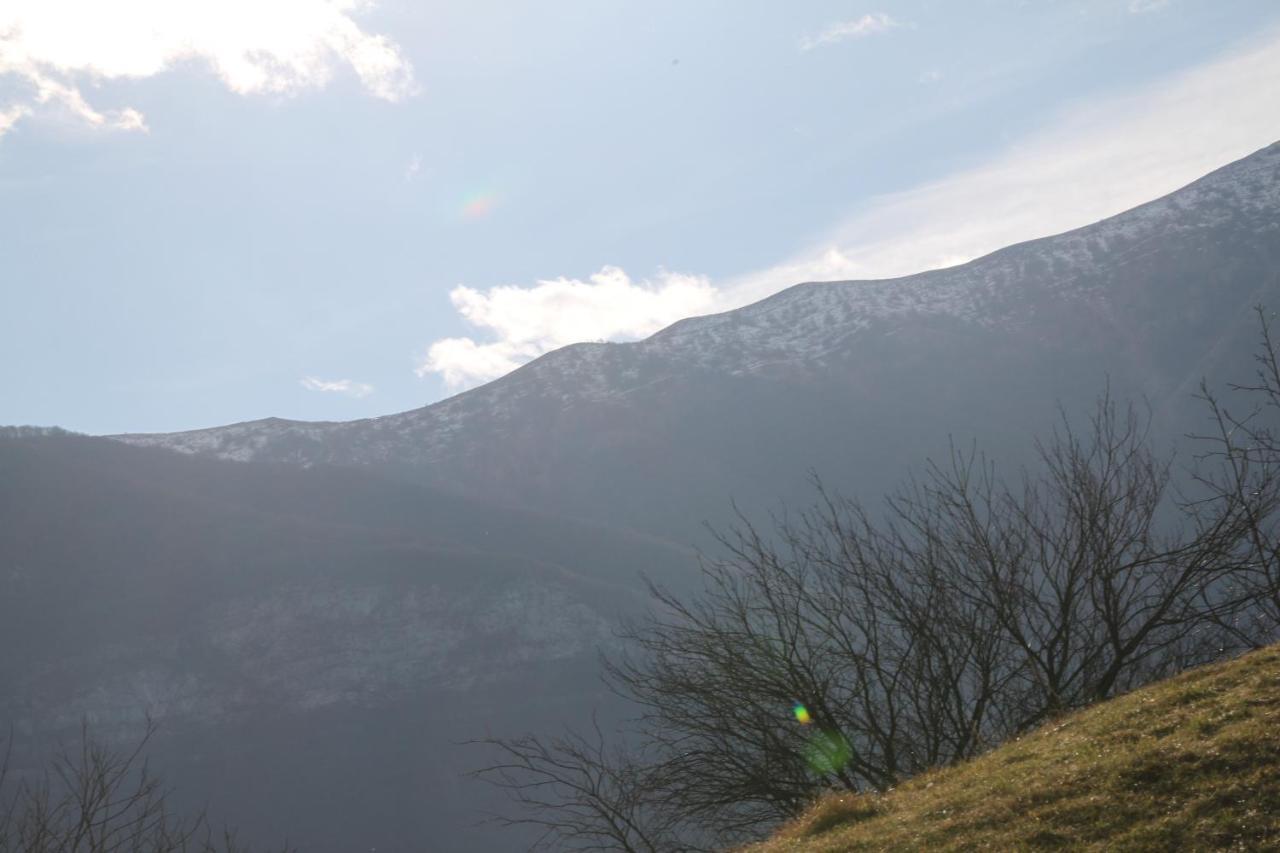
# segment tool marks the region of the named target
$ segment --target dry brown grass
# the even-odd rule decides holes
[[[750,853],[828,853],[857,850],[1241,850],[1280,849],[1280,646],[1272,646],[1226,663],[1201,668],[1063,718],[967,764],[924,774],[883,795],[848,795],[826,798],[767,842],[749,848]]]

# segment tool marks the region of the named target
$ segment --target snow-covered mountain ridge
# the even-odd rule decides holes
[[[754,304],[723,314],[682,320],[635,346],[702,363],[723,359],[727,351],[744,356],[735,369],[748,372],[761,366],[749,358],[774,352],[779,358],[813,359],[838,346],[842,338],[895,315],[931,313],[946,314],[981,324],[1015,323],[1027,304],[1027,288],[1072,299],[1105,299],[1107,294],[1087,286],[1091,273],[1125,255],[1140,253],[1150,239],[1216,227],[1236,219],[1248,230],[1280,232],[1280,146],[1280,141],[1245,159],[1217,171],[1172,194],[1100,222],[1058,235],[1022,243],[955,267],[884,280],[800,284]]]
[[[528,421],[530,408],[569,410],[596,405],[625,406],[631,396],[695,374],[732,377],[809,375],[835,369],[869,329],[893,335],[895,327],[933,317],[1006,330],[1052,325],[1065,306],[1085,306],[1094,315],[1107,318],[1126,285],[1117,270],[1132,269],[1177,246],[1181,252],[1220,244],[1219,234],[1229,232],[1233,241],[1280,241],[1280,142],[1149,204],[1073,231],[1012,246],[960,266],[888,280],[800,284],[746,307],[720,314],[682,320],[644,340],[632,343],[576,344],[554,351],[494,382],[424,408],[377,418],[341,423],[302,422],[270,419],[183,433],[118,436],[126,442],[240,460],[264,458],[297,463],[403,463],[429,465],[458,452],[476,430],[501,433],[506,425]]]

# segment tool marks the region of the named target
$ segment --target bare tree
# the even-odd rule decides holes
[[[1202,381],[1198,398],[1205,403],[1210,426],[1208,432],[1192,435],[1201,448],[1194,474],[1195,491],[1186,504],[1202,515],[1236,514],[1244,519],[1249,534],[1240,542],[1240,569],[1231,580],[1237,605],[1219,621],[1238,641],[1251,646],[1269,642],[1275,636],[1266,629],[1280,622],[1280,353],[1271,327],[1276,315],[1260,306],[1256,308],[1263,342],[1255,356],[1255,373],[1252,383],[1228,385],[1226,395],[1218,395]]]
[[[519,817],[495,816],[494,821],[507,826],[530,826],[541,831],[532,849],[619,850],[629,853],[663,853],[695,849],[679,837],[678,816],[664,810],[665,804],[654,795],[657,789],[646,777],[647,767],[625,748],[608,745],[595,715],[589,737],[570,732],[547,741],[531,735],[512,739],[485,739],[472,742],[494,748],[498,756],[495,762],[472,774],[506,789],[521,809]]]
[[[922,770],[967,758],[1070,709],[1103,699],[1231,650],[1269,642],[1280,623],[1276,579],[1280,565],[1280,457],[1267,424],[1280,409],[1280,368],[1265,325],[1259,384],[1238,390],[1261,397],[1257,410],[1238,420],[1206,394],[1219,433],[1193,473],[1194,494],[1174,487],[1175,456],[1152,450],[1149,413],[1102,396],[1083,431],[1067,420],[1037,447],[1037,465],[1010,478],[978,452],[957,449],[873,509],[826,491],[816,479],[817,503],[795,518],[777,518],[767,536],[745,518],[719,538],[722,556],[704,564],[704,590],[690,599],[653,586],[654,609],[624,631],[627,653],[604,663],[608,683],[641,710],[631,736],[644,758],[616,762],[600,739],[492,741],[514,760],[479,773],[512,792],[559,845],[572,848],[587,839],[608,849],[648,850],[641,838],[663,838],[662,849],[681,849],[671,838],[705,838],[727,845],[755,836],[803,809],[823,789],[883,790]]]
[[[171,813],[166,802],[169,792],[150,771],[144,753],[157,728],[148,720],[143,736],[131,749],[115,750],[93,736],[86,722],[82,727],[79,745],[58,750],[42,773],[30,778],[15,781],[11,764],[12,740],[7,743],[4,759],[0,764],[0,853],[167,853],[247,853],[230,830],[215,833],[203,813],[186,819]]]

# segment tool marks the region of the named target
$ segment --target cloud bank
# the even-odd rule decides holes
[[[420,376],[439,374],[451,390],[460,390],[495,378],[548,351],[574,342],[604,340],[634,340],[648,335],[681,318],[712,310],[717,293],[705,277],[661,271],[651,279],[634,281],[620,268],[606,267],[586,280],[562,278],[539,281],[531,287],[501,286],[482,291],[460,285],[449,294],[453,306],[472,325],[487,332],[494,340],[479,342],[470,337],[448,338],[433,343],[416,371]]]
[[[327,381],[312,377],[304,377],[299,383],[307,390],[330,393],[336,393],[356,398],[362,398],[372,394],[374,390],[373,386],[346,379]]]
[[[96,0],[6,0],[0,6],[0,81],[15,84],[19,94],[0,106],[0,135],[36,111],[59,110],[90,126],[126,130],[146,130],[145,118],[135,108],[99,109],[84,96],[81,87],[111,80],[148,78],[187,64],[207,68],[235,93],[289,95],[327,85],[339,67],[348,66],[371,95],[393,102],[414,92],[412,69],[397,45],[384,36],[365,33],[352,16],[369,4],[356,0]]]

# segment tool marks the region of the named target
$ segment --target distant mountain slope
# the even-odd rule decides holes
[[[958,267],[886,281],[803,284],[736,311],[683,320],[639,343],[576,344],[557,350],[490,384],[419,410],[348,423],[306,423],[271,419],[177,434],[119,436],[122,441],[232,459],[375,466],[466,493],[683,536],[734,497],[748,503],[793,495],[810,467],[874,493],[900,477],[902,465],[944,445],[947,433],[1001,440],[1044,429],[1059,399],[1071,410],[1100,389],[1108,375],[1119,394],[1144,395],[1174,422],[1202,374],[1247,375],[1254,336],[1248,309],[1260,302],[1280,303],[1280,153],[1279,142],[1150,204],[1075,231],[1011,247]]]
[[[635,580],[641,570],[675,584],[688,580],[702,520],[723,521],[735,499],[748,513],[810,498],[809,470],[843,491],[875,498],[949,441],[976,438],[1005,462],[1054,421],[1057,403],[1077,414],[1109,380],[1116,396],[1145,395],[1165,436],[1178,436],[1199,424],[1190,395],[1202,375],[1218,381],[1251,376],[1255,303],[1280,304],[1280,143],[1149,205],[1077,231],[1005,249],[963,266],[890,281],[800,285],[734,312],[685,320],[639,343],[566,346],[486,386],[419,410],[346,424],[261,421],[187,433],[102,439],[14,432],[0,438],[0,723],[32,737],[68,729],[83,714],[122,734],[149,708],[176,727],[166,755],[184,769],[168,777],[192,792],[228,793],[226,813],[264,839],[288,835],[309,850],[413,849],[430,836],[435,850],[507,849],[520,843],[471,830],[456,772],[474,765],[452,744],[485,731],[555,730],[605,701],[594,660],[618,613],[640,601]]]
[[[207,799],[255,839],[291,838],[308,850],[349,850],[360,844],[408,850],[429,835],[440,850],[466,850],[478,843],[472,793],[460,794],[458,775],[474,757],[457,744],[492,730],[555,725],[606,700],[596,679],[597,651],[611,644],[618,615],[644,604],[640,572],[669,580],[692,575],[691,555],[656,540],[464,499],[357,471],[227,463],[77,436],[0,431],[0,731],[41,740],[71,734],[85,717],[106,737],[133,739],[149,713],[163,725],[158,759],[184,794]],[[354,785],[363,804],[327,812],[322,803]]]
[[[825,800],[770,841],[747,849],[744,853],[834,853],[867,850],[1258,850],[1280,848],[1280,669],[1280,647],[1273,646],[1227,663],[1201,668],[1072,715],[964,765],[916,777],[884,795],[845,795]]]

